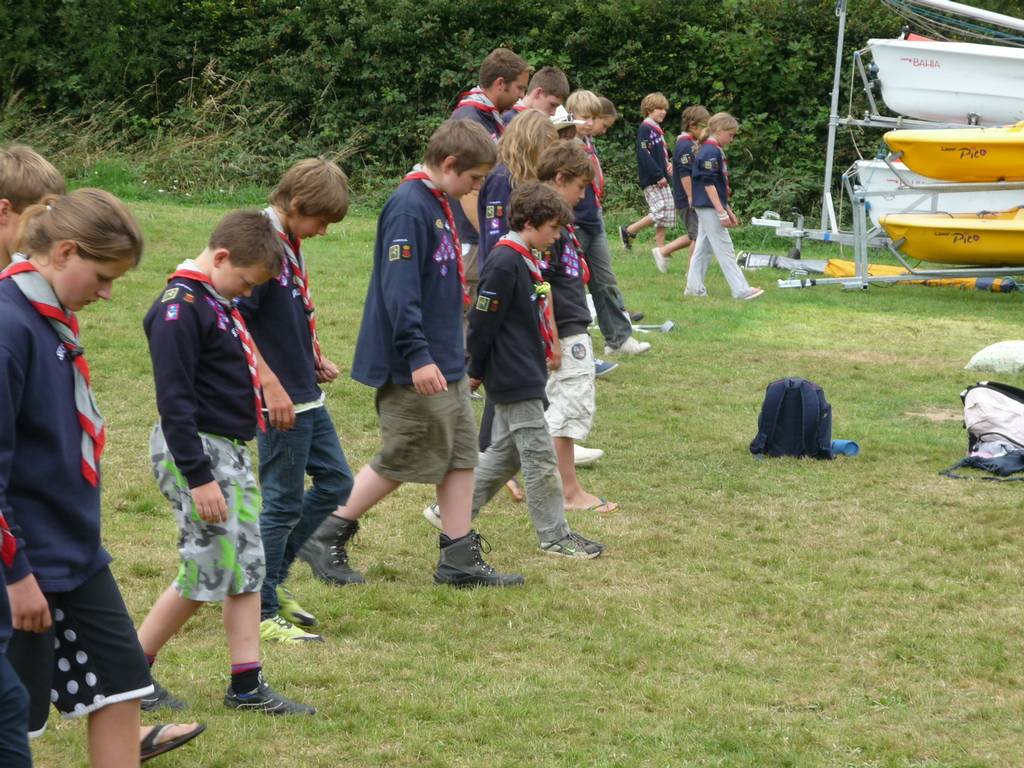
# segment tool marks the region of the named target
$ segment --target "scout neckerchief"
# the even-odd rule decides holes
[[[214,287],[210,277],[197,269],[193,261],[185,261],[169,276],[168,281],[178,278],[190,279],[203,284],[208,293],[219,303],[228,309],[235,328],[247,363],[254,392],[254,399],[257,423],[260,431],[266,432],[266,426],[263,414],[263,401],[259,376],[253,342],[241,313],[233,303],[221,295]]]
[[[713,137],[709,137],[702,143],[711,145],[719,149],[722,159],[722,170],[725,180],[727,193],[731,198],[731,186],[728,167],[728,164],[724,150],[718,141]],[[725,205],[728,201],[722,201]]]
[[[6,567],[10,568],[13,564],[17,548],[17,541],[10,529],[4,515],[0,512],[0,559]]]
[[[271,206],[264,210],[264,214],[268,217],[284,244],[284,249],[297,283],[308,323],[311,337],[315,366],[319,370],[323,365],[323,358],[317,332],[316,324],[315,307],[310,293],[308,271],[300,250],[301,241],[298,237],[293,241],[288,235],[275,209]]]
[[[649,116],[643,120],[643,123],[656,132],[661,138],[661,148],[666,168],[670,162],[669,159],[667,145],[664,140],[664,131],[660,124],[651,118]]]
[[[468,306],[471,302],[464,272],[462,257],[461,245],[455,223],[453,213],[446,194],[436,187],[426,172],[421,170],[414,170],[405,176],[403,182],[416,181],[421,181],[438,201],[442,209],[452,236],[456,258],[458,275],[463,294],[463,303]]]
[[[482,113],[491,115],[496,125],[497,133],[499,137],[504,133],[505,127],[501,114],[496,106],[485,94],[480,86],[476,86],[470,90],[461,94],[456,109],[467,106],[471,107]]]
[[[519,253],[525,262],[534,284],[538,314],[538,325],[544,347],[545,357],[550,360],[553,356],[553,348],[554,338],[548,321],[550,286],[543,278],[537,258],[530,249],[518,239],[506,236],[502,238],[497,242],[496,246],[506,246]]]
[[[14,254],[11,265],[0,274],[0,280],[10,278],[37,312],[48,320],[73,363],[74,397],[79,424],[82,428],[81,450],[82,454],[81,471],[86,480],[94,487],[99,483],[99,463],[106,437],[104,421],[99,411],[91,390],[89,369],[79,337],[79,326],[75,314],[62,306],[49,283],[24,254]]]
[[[582,268],[582,280],[585,285],[589,283],[591,275],[588,262],[587,261],[581,244],[575,232],[575,227],[571,224],[567,224],[566,227],[571,243],[577,254]]]
[[[593,177],[591,181],[591,186],[595,194],[598,206],[600,207],[604,192],[605,186],[605,181],[602,168],[591,137],[583,137],[583,145],[593,167]]]

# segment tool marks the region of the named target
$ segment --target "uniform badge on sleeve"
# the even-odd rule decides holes
[[[398,244],[393,244],[389,247],[388,254],[388,262],[397,261],[401,256],[401,246]]]
[[[489,308],[491,301],[489,297],[483,295],[479,295],[477,299],[476,305],[476,309],[483,312],[487,312]]]
[[[444,224],[440,218],[436,219],[435,220],[435,227],[438,229],[444,229],[445,225]]]
[[[411,259],[413,254],[412,252],[412,248],[410,244],[405,244],[401,246],[401,258],[407,260]]]
[[[165,321],[176,321],[179,316],[179,306],[181,305],[175,303],[167,306],[165,312]]]
[[[161,298],[161,302],[165,303],[172,300],[178,295],[179,289],[178,287],[172,287],[165,290]]]

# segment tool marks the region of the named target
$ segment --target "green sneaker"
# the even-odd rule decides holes
[[[260,621],[260,640],[271,642],[297,643],[308,642],[323,642],[323,638],[319,635],[307,632],[284,619],[279,615]]]
[[[277,597],[279,602],[279,615],[287,621],[295,625],[302,627],[312,627],[317,625],[317,620],[315,616],[303,608],[291,592],[282,586],[278,586],[276,590]]]

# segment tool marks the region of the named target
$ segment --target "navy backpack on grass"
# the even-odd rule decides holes
[[[750,445],[750,450],[753,455],[808,457],[819,459],[833,459],[831,446],[832,414],[830,406],[821,387],[813,382],[797,377],[776,380],[768,385],[759,418],[757,435]]]

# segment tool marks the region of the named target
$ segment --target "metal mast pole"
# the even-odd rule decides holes
[[[847,11],[847,0],[837,0],[835,13],[839,20],[834,70],[834,77],[830,111],[821,218],[821,230],[828,228],[834,232],[838,232],[838,223],[836,219],[831,187],[837,129],[839,119],[838,110],[841,82],[842,61]]]

